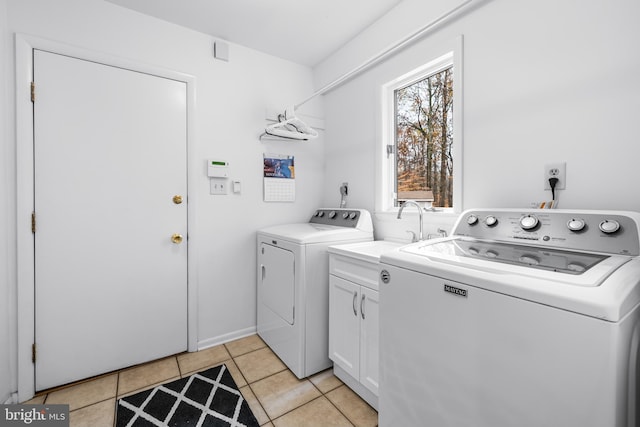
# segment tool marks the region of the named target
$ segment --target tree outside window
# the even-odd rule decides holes
[[[453,157],[452,153],[453,131],[453,68],[450,67],[405,87],[395,90],[396,188],[396,207],[408,198],[422,203],[426,206],[447,208],[453,206]]]

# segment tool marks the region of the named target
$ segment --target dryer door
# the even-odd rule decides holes
[[[294,325],[295,269],[295,256],[291,251],[271,245],[262,242],[259,253],[260,261],[260,286],[259,290],[263,304],[288,323]]]

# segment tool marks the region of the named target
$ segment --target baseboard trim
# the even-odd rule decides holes
[[[4,402],[5,405],[13,404],[17,404],[18,402],[18,394],[16,393],[12,393]]]
[[[357,380],[350,375],[343,369],[341,367],[334,363],[333,369],[334,375],[338,378],[357,394],[371,406],[377,411],[379,404],[378,397]]]
[[[257,327],[252,327],[236,331],[226,334],[215,337],[209,338],[204,340],[198,341],[198,350],[202,350],[219,345],[248,336],[255,334],[257,331]]]

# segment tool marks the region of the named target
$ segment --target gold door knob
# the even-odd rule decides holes
[[[176,244],[180,244],[183,240],[183,236],[180,234],[176,233],[171,236],[171,241]]]
[[[174,205],[175,204],[181,204],[183,201],[183,197],[180,195],[175,195],[173,198]]]

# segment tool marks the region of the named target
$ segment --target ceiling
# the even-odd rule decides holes
[[[403,0],[347,0],[106,0],[112,3],[234,43],[257,50],[301,64],[313,67],[338,49],[402,1]]]

